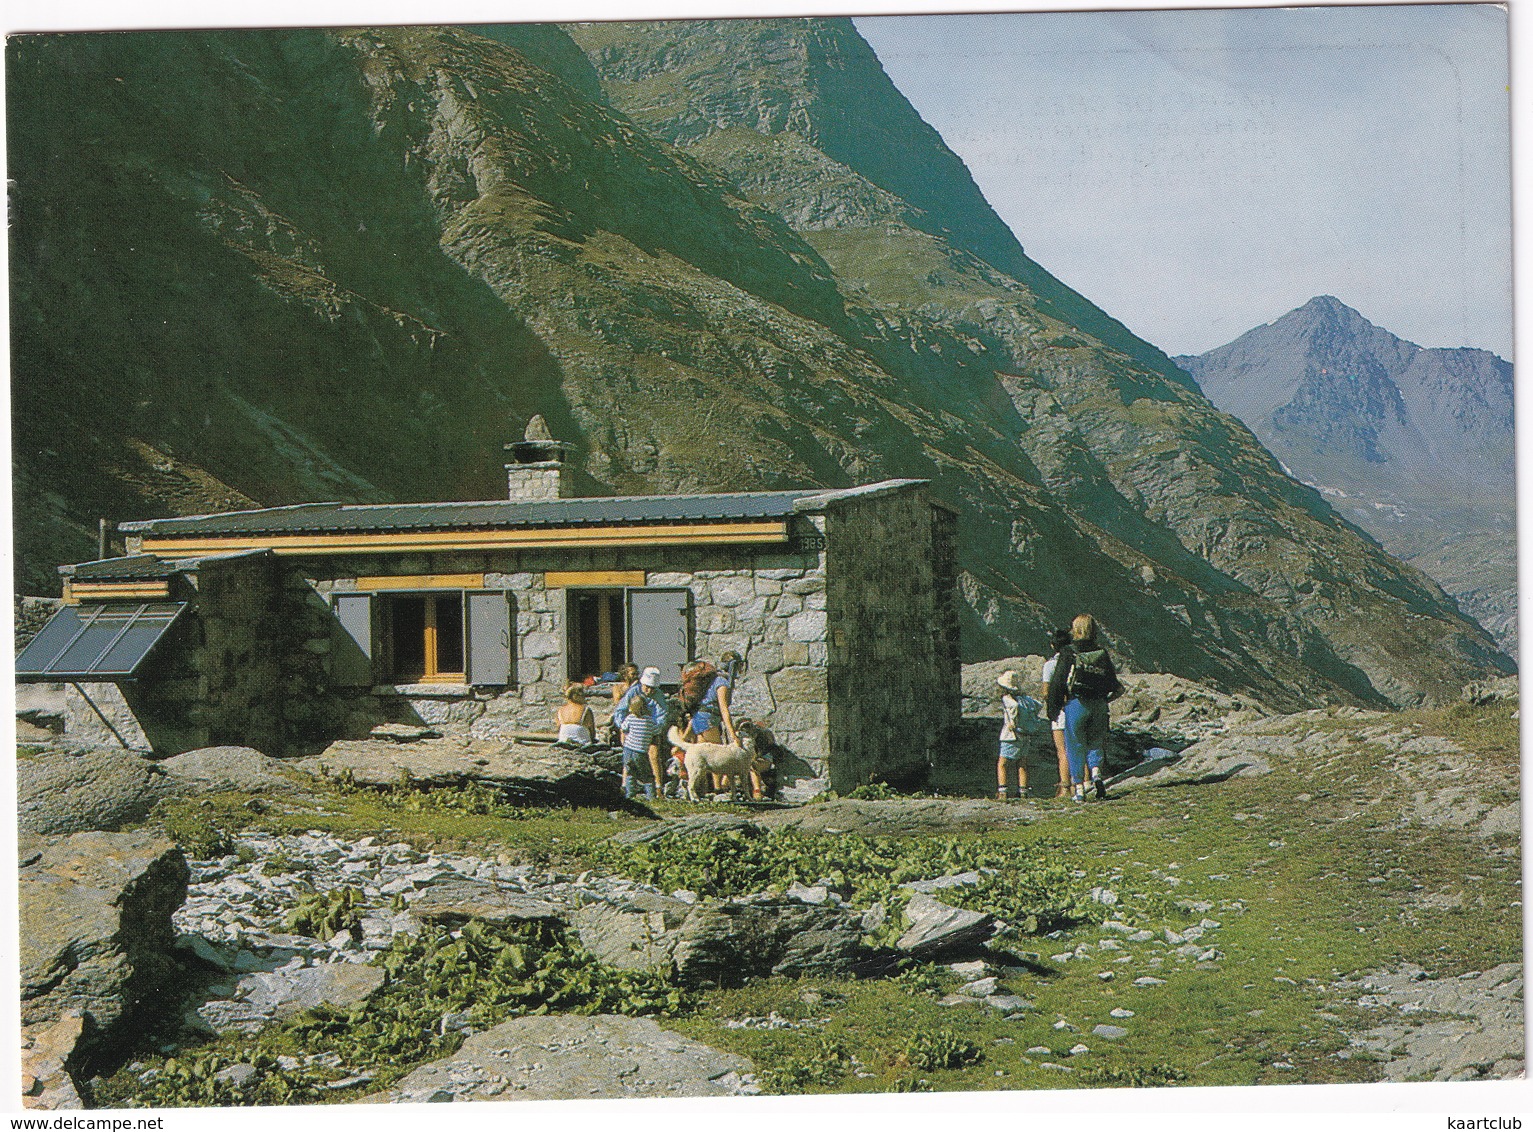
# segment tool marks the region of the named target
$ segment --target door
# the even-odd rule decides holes
[[[693,644],[692,591],[683,588],[669,589],[636,588],[627,590],[628,653],[631,662],[641,669],[650,666],[658,668],[662,685],[676,686],[680,679],[680,670],[691,658]]]

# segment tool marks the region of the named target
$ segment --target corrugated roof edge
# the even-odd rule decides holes
[[[57,568],[59,574],[68,577],[78,576],[80,569],[87,569],[85,577],[110,580],[120,578],[152,578],[167,577],[178,572],[194,570],[206,563],[254,557],[273,556],[271,549],[262,547],[191,557],[162,559],[155,555],[139,555],[97,560],[83,563],[62,565]],[[89,567],[104,567],[90,571]]]
[[[339,501],[316,502],[234,511],[177,516],[145,520],[120,522],[115,526],[118,531],[135,533],[152,530],[157,523],[208,520],[274,512],[287,512],[326,508],[336,508],[348,506]],[[389,504],[370,506],[399,506]]]
[[[928,486],[931,481],[924,479],[893,479],[846,489],[837,489],[805,496],[797,501],[794,509],[800,513],[812,513],[840,505],[859,501],[873,496],[889,494]]]

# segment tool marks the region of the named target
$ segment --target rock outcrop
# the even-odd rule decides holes
[[[181,850],[166,840],[146,833],[90,832],[23,843],[18,895],[20,925],[21,1017],[29,1052],[28,1102],[63,1107],[77,1102],[68,1073],[89,1060],[93,1052],[115,1041],[146,1007],[175,998],[180,969],[174,955],[175,935],[170,918],[185,896],[189,870]]]
[[[319,755],[293,761],[291,765],[303,771],[368,787],[391,788],[405,780],[422,787],[449,786],[471,782],[497,787],[513,801],[544,805],[566,803],[595,805],[619,803],[619,778],[593,756],[555,745],[440,737],[404,744],[374,740],[339,740]]]
[[[650,1019],[598,1014],[591,1017],[554,1016],[517,1018],[470,1037],[455,1055],[416,1068],[384,1096],[372,1099],[396,1103],[658,1097],[724,1096],[755,1092],[750,1061],[666,1030]]]
[[[287,764],[248,747],[225,746],[191,750],[159,762],[157,766],[166,776],[165,789],[174,793],[192,795],[232,791],[289,793],[302,788],[309,775],[297,773]]]
[[[79,751],[56,749],[40,751],[17,761],[18,831],[24,835],[64,835],[92,830],[111,830],[142,819],[165,793],[165,776],[153,762],[131,751],[110,748]]]

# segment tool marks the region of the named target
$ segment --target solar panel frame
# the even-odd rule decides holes
[[[105,603],[87,606],[67,606],[59,610],[16,658],[16,679],[26,681],[75,681],[112,682],[133,678],[154,648],[159,644],[189,603],[162,602],[133,604]]]

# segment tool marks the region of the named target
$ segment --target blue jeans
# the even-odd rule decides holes
[[[1103,755],[1109,720],[1108,702],[1103,699],[1087,699],[1071,698],[1064,709],[1066,751],[1072,783],[1084,783],[1086,779],[1086,768],[1101,768],[1103,761]]]

